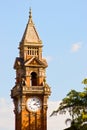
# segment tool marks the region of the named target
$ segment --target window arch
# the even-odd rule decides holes
[[[31,75],[31,86],[37,86],[37,73],[36,72],[32,72]]]

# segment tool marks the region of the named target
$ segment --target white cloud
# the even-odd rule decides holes
[[[82,43],[80,42],[76,42],[78,43],[73,43],[72,45],[71,52],[75,52],[79,51],[80,47],[81,49]]]
[[[15,124],[14,113],[13,111],[14,107],[12,101],[13,100],[7,101],[6,99],[2,98],[0,98],[0,130],[14,130]],[[57,114],[57,116],[50,117],[50,115],[52,112],[52,111],[57,109],[59,105],[59,101],[55,101],[54,103],[54,101],[50,101],[49,103],[48,101],[48,118],[47,116],[48,122],[48,127],[47,125],[48,129],[46,130],[62,130],[67,127],[70,126],[65,124],[65,120],[66,120],[68,116],[69,119],[69,115],[68,114],[64,115],[61,115]]]
[[[13,130],[11,129],[15,130],[13,129],[14,123],[14,114],[13,116],[14,112],[13,114],[13,108],[12,103],[11,103],[5,99],[4,98],[0,98],[0,130]]]
[[[58,107],[60,102],[58,101],[50,101],[48,104],[48,127],[47,125],[48,129],[49,130],[62,130],[69,127],[70,125],[71,124],[66,124],[65,122],[67,118],[70,118],[69,113],[63,114],[58,114],[54,116],[50,117],[50,114],[54,111],[52,110],[57,110]]]

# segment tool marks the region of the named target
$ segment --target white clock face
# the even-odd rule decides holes
[[[41,100],[37,97],[31,97],[33,98],[29,98],[27,101],[27,109],[30,111],[35,112],[41,109],[42,105],[42,104]]]
[[[21,111],[21,103],[19,99],[18,101],[18,113],[22,112]]]

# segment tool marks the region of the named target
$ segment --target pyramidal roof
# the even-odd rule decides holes
[[[29,14],[29,19],[27,25],[25,29],[25,31],[22,38],[21,43],[23,44],[25,44],[30,43],[28,44],[32,43],[30,44],[35,43],[42,43],[37,32],[32,19],[32,15],[31,8]]]

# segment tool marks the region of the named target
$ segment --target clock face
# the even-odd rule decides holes
[[[41,109],[42,105],[42,104],[41,100],[37,97],[31,97],[33,98],[29,98],[27,101],[27,108],[29,111],[36,112]]]
[[[21,111],[21,103],[19,99],[18,101],[18,113],[22,112]]]

